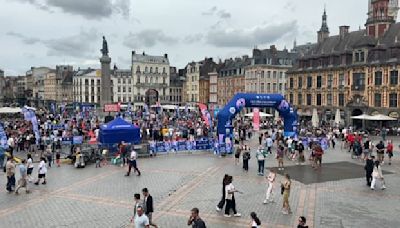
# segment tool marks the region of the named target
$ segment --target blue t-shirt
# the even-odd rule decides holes
[[[27,170],[24,164],[20,164],[19,167],[19,169],[21,177],[25,176],[27,172]]]

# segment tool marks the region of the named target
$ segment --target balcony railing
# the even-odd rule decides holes
[[[365,85],[352,85],[351,89],[354,91],[364,91],[365,89]]]

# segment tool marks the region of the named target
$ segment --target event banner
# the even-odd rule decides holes
[[[200,103],[198,105],[202,114],[202,118],[208,127],[209,126],[210,126],[209,114],[207,108],[208,107],[204,104]]]
[[[3,149],[7,149],[8,147],[7,141],[7,137],[5,133],[3,125],[0,122],[0,147],[5,148]]]
[[[255,131],[259,131],[260,129],[260,113],[259,108],[253,108],[253,127]]]
[[[189,141],[191,140],[184,141],[186,140],[167,142],[169,141],[163,142],[159,142],[151,141],[149,146],[152,153],[156,153],[175,152],[179,151],[198,150],[210,150],[214,148],[214,150],[219,150],[220,153],[231,153],[232,149],[231,144],[227,144],[223,143],[221,144],[217,143],[216,144],[214,140],[204,139],[200,139],[202,140]]]

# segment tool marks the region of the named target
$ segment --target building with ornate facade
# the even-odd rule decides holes
[[[170,95],[170,90],[169,86],[170,82],[170,65],[168,55],[164,53],[164,56],[154,56],[148,55],[143,52],[142,54],[138,54],[134,51],[132,51],[132,86],[134,99],[133,104],[134,109],[143,108],[145,104],[149,105],[161,104],[165,104],[169,103]]]
[[[187,98],[183,102],[189,102],[196,103],[200,102],[208,105],[209,99],[209,89],[210,91],[209,84],[210,86],[209,79],[209,73],[217,70],[217,65],[212,58],[206,58],[203,60],[198,62],[194,62],[189,63],[186,67],[186,78],[184,86],[186,88],[184,89],[186,93],[183,97]]]
[[[177,105],[181,105],[182,103],[182,91],[184,80],[183,78],[184,70],[177,70],[177,68],[175,67],[170,67],[170,74],[169,95],[170,95],[169,99],[169,103],[172,104]]]
[[[51,103],[59,104],[64,103],[69,103],[73,102],[73,74],[74,74],[72,66],[64,65],[58,65],[55,70],[50,70],[50,72],[46,74],[44,82],[44,87],[45,101],[48,108]]]
[[[74,73],[73,80],[73,86],[74,102],[96,104],[101,104],[101,69],[89,69],[79,69]],[[127,69],[119,69],[115,68],[111,72],[111,85],[112,96],[111,98],[113,103],[132,103],[134,99],[133,90],[133,81],[131,75],[131,70]]]
[[[4,72],[1,68],[0,71],[0,104],[1,106],[4,98],[4,89],[5,83]]]
[[[297,57],[297,53],[291,52],[286,49],[279,50],[273,45],[268,49],[261,50],[257,49],[253,49],[253,56],[250,64],[244,68],[245,72],[245,91],[248,93],[277,93],[284,94],[286,85],[286,73],[293,65]]]
[[[350,32],[348,26],[340,26],[340,31],[338,35],[330,36],[327,21],[327,15],[324,11],[322,25],[318,33],[317,43],[310,44],[308,49],[298,50],[299,58],[297,64],[288,73],[288,89],[286,94],[290,102],[296,106],[300,114],[310,114],[315,107],[323,120],[332,120],[337,109],[341,110],[342,116],[350,124],[350,117],[355,115],[380,113],[399,118],[399,102],[400,88],[399,84],[400,56],[400,23],[395,22],[398,8],[392,5],[393,1],[385,0],[374,0],[369,2],[369,10],[366,28]]]
[[[247,56],[243,56],[242,58],[226,59],[221,65],[218,71],[217,94],[217,101],[219,106],[222,107],[228,102],[229,102],[236,93],[245,92],[245,68],[251,64],[251,59]]]

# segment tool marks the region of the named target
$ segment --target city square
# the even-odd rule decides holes
[[[0,41],[0,170],[0,227],[127,227],[204,228],[208,227],[297,228],[399,227],[400,195],[400,159],[400,24],[398,20],[399,0],[337,0],[326,4],[318,0],[298,1],[291,0],[275,1],[255,0],[251,3],[238,0],[200,1],[174,0],[86,0],[82,1],[40,0],[0,0],[0,24],[3,32]]]

